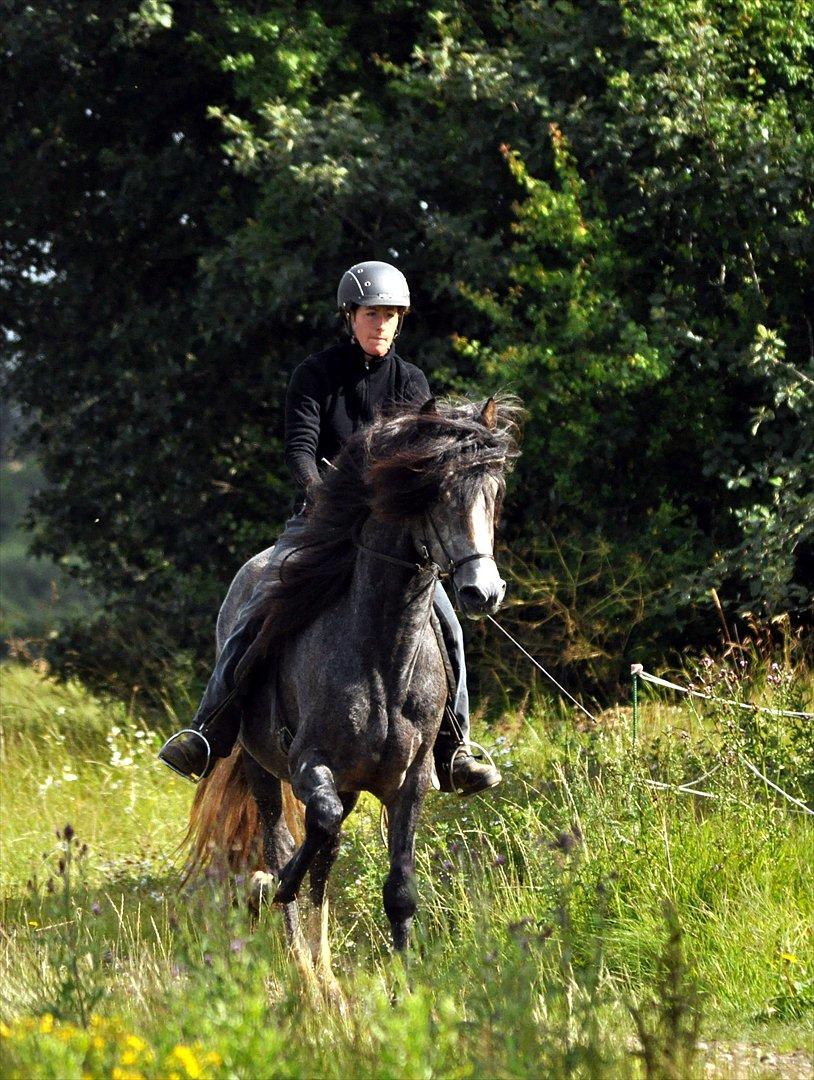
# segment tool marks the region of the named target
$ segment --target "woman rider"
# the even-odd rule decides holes
[[[262,575],[223,648],[191,726],[171,737],[158,753],[162,762],[194,782],[208,774],[216,758],[229,756],[239,731],[243,697],[247,692],[250,672],[241,669],[240,662],[262,626],[268,591],[276,579],[283,557],[295,548],[303,527],[310,489],[320,481],[319,464],[330,461],[353,432],[368,425],[383,408],[396,403],[424,402],[431,396],[425,374],[396,354],[394,344],[410,302],[407,280],[397,268],[384,262],[370,261],[353,265],[341,278],[336,299],[350,339],[306,358],[294,371],[287,392],[285,412],[285,459],[302,497],[300,511],[290,519],[265,564]],[[448,704],[435,747],[436,768],[442,789],[467,795],[486,790],[501,781],[497,769],[475,759],[468,748],[469,710],[461,626],[441,583],[436,584],[435,606],[457,681],[455,696]]]

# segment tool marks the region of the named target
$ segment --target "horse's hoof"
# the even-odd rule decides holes
[[[249,910],[254,916],[258,916],[263,905],[269,903],[272,891],[276,882],[274,875],[263,871],[256,871],[250,880],[247,899]]]
[[[296,900],[298,890],[285,882],[281,882],[273,898],[273,903],[285,904],[290,903]]]

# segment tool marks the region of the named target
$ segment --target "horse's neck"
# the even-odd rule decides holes
[[[403,567],[378,558],[360,548],[351,586],[351,612],[356,636],[374,656],[378,655],[385,667],[406,667],[412,663],[421,637],[428,625],[435,585],[426,574],[419,574],[411,567]],[[402,526],[391,526],[369,521],[364,527],[360,539],[364,547],[415,564],[416,555],[408,530]]]

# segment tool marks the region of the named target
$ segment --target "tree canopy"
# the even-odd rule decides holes
[[[507,507],[505,539],[515,558],[517,613],[542,651],[607,676],[625,652],[700,640],[714,631],[710,588],[731,615],[810,618],[814,578],[814,301],[811,272],[814,249],[814,6],[807,0],[486,0],[428,8],[412,0],[373,0],[368,6],[213,0],[71,0],[61,3],[10,1],[5,21],[2,181],[2,285],[8,386],[22,406],[47,482],[31,508],[36,548],[66,563],[103,601],[101,623],[66,629],[59,644],[61,663],[122,688],[150,679],[151,660],[179,653],[209,659],[214,611],[236,567],[275,536],[292,496],[281,458],[281,402],[292,367],[338,332],[332,297],[341,271],[358,258],[390,258],[406,272],[415,299],[401,351],[425,369],[435,389],[487,393],[501,385],[519,391],[529,410],[524,454]]]

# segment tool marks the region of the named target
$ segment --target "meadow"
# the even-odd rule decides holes
[[[34,666],[6,665],[2,670],[2,925],[0,929],[0,1073],[4,1078],[557,1077],[811,1076],[814,1032],[814,819],[750,774],[744,756],[793,796],[814,805],[814,739],[811,722],[695,702],[643,686],[635,742],[629,704],[604,711],[594,724],[544,695],[476,724],[476,734],[495,754],[506,780],[492,795],[465,801],[430,793],[418,837],[419,902],[414,949],[405,960],[391,955],[379,893],[385,870],[377,804],[366,798],[345,826],[345,841],[330,887],[334,963],[346,1004],[338,1009],[302,985],[285,949],[279,912],[266,910],[254,928],[241,897],[246,882],[206,878],[181,888],[183,831],[193,790],[154,762],[161,736],[135,708],[93,697],[77,683],[57,684]],[[814,680],[793,652],[774,658],[754,652],[704,661],[676,678],[783,709],[813,709]],[[693,796],[670,787],[710,772]]]

